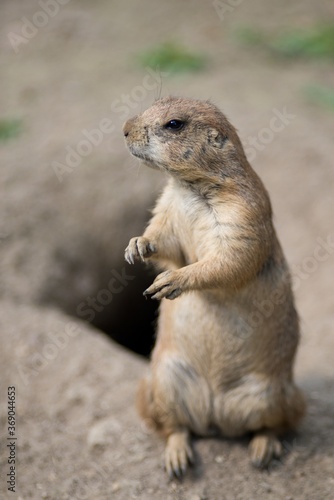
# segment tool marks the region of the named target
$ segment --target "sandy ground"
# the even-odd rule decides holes
[[[333,19],[334,5],[330,0],[297,2],[257,0],[231,3],[224,19],[220,19],[211,3],[197,1],[139,2],[78,1],[59,2],[56,14],[48,16],[44,27],[26,29],[24,40],[12,42],[7,33],[21,33],[26,19],[32,21],[41,8],[37,1],[1,1],[1,118],[21,118],[23,129],[21,136],[1,144],[1,275],[0,288],[3,316],[0,334],[1,404],[1,498],[90,499],[128,498],[157,499],[283,499],[318,500],[334,498],[334,345],[333,276],[334,268],[333,189],[334,125],[332,112],[307,100],[304,90],[308,84],[333,85],[333,67],[329,61],[276,60],[266,52],[239,44],[234,32],[241,26],[257,27],[272,35],[288,27],[306,27]],[[143,170],[125,151],[120,128],[123,120],[148,106],[157,96],[169,93],[211,100],[220,106],[238,129],[252,163],[271,194],[276,226],[294,277],[296,299],[302,322],[303,336],[296,365],[296,378],[305,391],[310,409],[297,436],[285,441],[287,455],[283,463],[262,474],[248,465],[246,441],[198,440],[195,446],[200,458],[198,467],[182,484],[168,482],[161,467],[162,443],[143,429],[132,407],[136,383],[146,362],[119,348],[99,331],[67,316],[88,293],[100,289],[107,269],[120,269],[124,244],[145,222],[147,210],[163,181],[156,173]],[[137,65],[136,54],[166,40],[173,40],[207,56],[206,70],[195,74],[156,75]],[[55,324],[65,326],[72,321],[80,327],[80,339],[69,337],[68,345],[26,384],[18,366],[28,356],[41,350]],[[17,493],[6,492],[6,386],[17,385],[19,434]],[[53,162],[64,163],[68,148],[77,148],[85,133],[104,125],[103,140],[58,180]],[[275,115],[284,116],[282,129],[269,136],[265,133]],[[125,291],[117,309],[130,308]],[[250,150],[251,137],[257,137],[259,146]]]

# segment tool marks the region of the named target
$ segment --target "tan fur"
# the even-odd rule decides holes
[[[299,336],[298,318],[294,305],[288,268],[273,226],[269,197],[261,181],[248,163],[236,131],[221,112],[212,103],[169,97],[157,101],[141,115],[131,119],[124,126],[126,141],[131,153],[140,158],[149,166],[166,172],[170,179],[153,212],[153,216],[142,237],[132,238],[126,250],[126,259],[132,264],[136,258],[153,262],[163,271],[145,293],[161,300],[157,340],[152,356],[150,375],[141,383],[138,395],[138,407],[142,416],[167,437],[166,468],[171,473],[179,474],[185,470],[186,457],[190,462],[189,432],[209,436],[215,429],[232,438],[253,431],[254,437],[250,445],[254,465],[265,466],[282,451],[276,435],[297,426],[306,408],[302,394],[294,384],[292,369]],[[167,125],[173,119],[184,123],[179,130],[173,130]]]

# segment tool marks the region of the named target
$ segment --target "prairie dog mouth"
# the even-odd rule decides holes
[[[132,155],[141,160],[149,167],[155,169],[159,169],[159,167],[158,167],[150,156],[144,152],[140,150],[133,145],[128,145],[129,151],[130,151]]]
[[[141,151],[139,151],[131,146],[130,145],[129,149],[132,155],[140,159],[142,159],[148,161],[150,160],[149,156]]]
[[[130,144],[129,149],[132,155],[140,159],[147,161],[152,161],[148,155],[141,151],[131,145]]]

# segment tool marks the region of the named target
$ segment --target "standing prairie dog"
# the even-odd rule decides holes
[[[161,300],[156,344],[152,354],[150,374],[140,383],[137,400],[140,415],[166,437],[165,466],[169,475],[181,475],[193,460],[190,432],[204,437],[216,431],[229,438],[251,433],[250,451],[252,463],[259,467],[266,467],[273,458],[281,456],[283,450],[278,435],[296,427],[305,411],[304,397],[293,382],[293,364],[299,337],[298,317],[295,309],[288,268],[273,226],[270,200],[262,182],[248,163],[236,131],[223,114],[212,103],[188,99],[169,97],[158,100],[142,114],[127,121],[124,126],[124,134],[129,151],[149,166],[167,173],[170,179],[153,211],[153,216],[143,236],[132,238],[125,252],[125,258],[131,264],[137,259],[155,264],[163,271],[143,294]]]

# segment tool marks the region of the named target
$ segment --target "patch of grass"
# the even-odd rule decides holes
[[[324,25],[305,30],[301,30],[289,31],[274,38],[259,31],[248,28],[243,28],[236,33],[237,37],[244,43],[264,47],[274,53],[284,57],[297,58],[301,57],[306,58],[321,58],[334,59],[334,25]]]
[[[235,38],[239,41],[244,44],[255,46],[265,46],[267,43],[266,37],[263,33],[258,30],[251,28],[247,27],[243,27],[238,29],[235,31]]]
[[[334,89],[332,88],[322,86],[318,85],[310,85],[304,88],[304,92],[306,96],[309,100],[313,102],[321,105],[333,111],[334,111]]]
[[[146,67],[148,66],[156,70],[166,71],[172,73],[188,72],[201,70],[205,65],[205,56],[198,54],[194,54],[172,42],[167,42],[159,46],[140,55],[139,58],[141,64]]]
[[[4,141],[3,142],[16,137],[21,133],[22,129],[22,124],[21,120],[17,119],[0,119],[0,141]]]
[[[317,57],[334,59],[334,25],[329,26],[319,26],[309,30],[292,32],[280,37],[271,43],[271,48],[280,54],[287,57]]]

